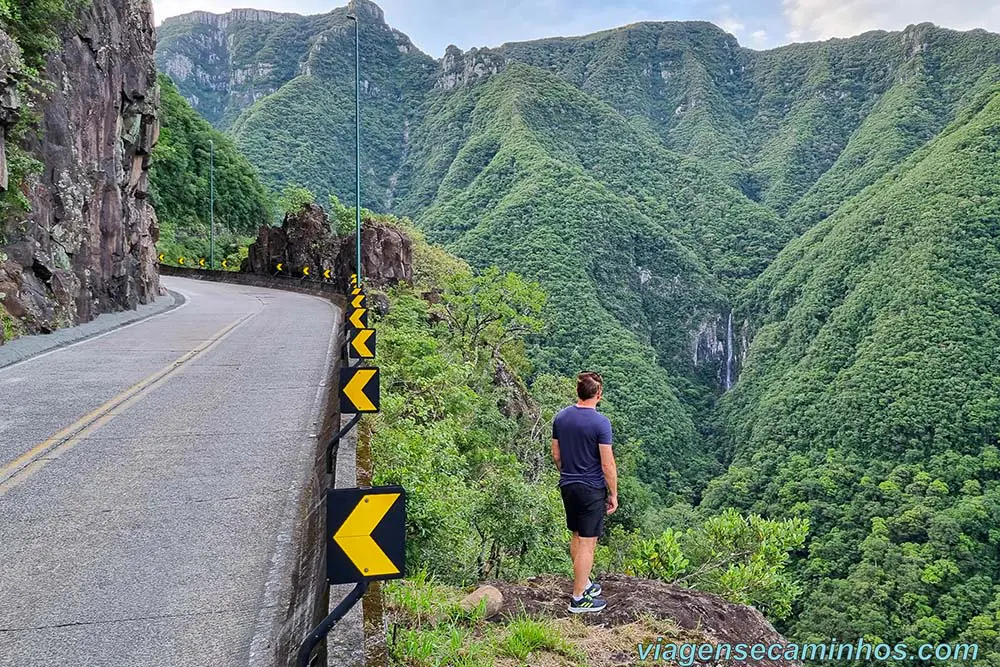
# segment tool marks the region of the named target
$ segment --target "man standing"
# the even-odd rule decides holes
[[[577,377],[577,403],[561,410],[554,419],[551,445],[553,458],[560,473],[560,489],[566,513],[568,529],[572,532],[570,549],[574,570],[574,588],[568,609],[572,613],[600,612],[606,605],[606,601],[600,598],[601,586],[589,580],[597,541],[602,533],[605,514],[611,514],[618,508],[617,489],[617,470],[612,448],[612,433],[610,421],[595,409],[602,398],[603,379],[596,372],[580,372]]]

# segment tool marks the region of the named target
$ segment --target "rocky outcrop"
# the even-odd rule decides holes
[[[725,390],[731,389],[737,378],[748,348],[748,322],[734,317],[733,311],[726,313],[706,313],[690,332],[690,359],[694,369],[707,369],[711,371],[718,383],[719,387]]]
[[[16,76],[22,66],[20,49],[10,36],[0,30],[0,190],[5,191],[9,188],[9,173],[7,159],[6,144],[9,131],[16,122],[21,104],[16,86]]]
[[[787,644],[787,640],[774,629],[761,612],[752,607],[727,601],[719,596],[663,582],[618,575],[605,575],[600,582],[604,590],[602,597],[609,603],[601,614],[579,614],[587,625],[615,628],[647,618],[669,621],[677,627],[685,642],[692,643],[762,645]],[[501,593],[503,602],[501,613],[511,617],[520,614],[561,617],[567,615],[565,609],[566,597],[572,586],[568,579],[556,576],[538,576],[519,582],[490,582]],[[754,665],[758,667],[801,667],[801,662],[782,658],[776,659],[765,657],[751,662],[706,660],[699,665]],[[632,653],[627,659],[612,664],[633,664],[637,654]]]
[[[375,220],[363,220],[362,229],[362,262],[364,281],[367,286],[384,287],[403,282],[412,283],[413,278],[412,241],[400,228]],[[344,249],[339,258],[339,267],[341,274],[350,277],[356,264],[355,235],[352,234],[344,239]]]
[[[481,49],[473,48],[463,53],[457,46],[449,45],[441,62],[441,73],[435,84],[435,89],[450,90],[456,87],[473,83],[503,70],[510,61],[491,49]]]
[[[0,254],[7,257],[0,268],[0,289],[7,312],[20,319],[27,332],[42,332],[89,320],[103,312],[133,308],[154,298],[160,292],[154,249],[158,233],[154,212],[147,198],[149,155],[158,137],[157,96],[153,59],[154,37],[150,0],[91,0],[81,11],[78,22],[64,34],[62,48],[49,58],[44,73],[52,88],[33,103],[40,117],[38,133],[30,133],[25,148],[44,168],[23,184],[31,211],[6,221]],[[0,100],[11,100],[9,80],[0,93]]]
[[[162,26],[198,24],[211,25],[222,31],[226,30],[232,22],[270,23],[298,17],[298,14],[246,8],[238,8],[224,13],[218,14],[205,11],[196,11],[185,14],[164,19]]]
[[[355,235],[339,237],[331,232],[328,219],[323,209],[316,204],[307,204],[299,213],[286,216],[281,227],[260,227],[256,241],[250,246],[248,257],[241,268],[244,272],[270,274],[276,273],[278,264],[282,264],[282,273],[305,278],[304,269],[308,266],[311,278],[320,279],[324,270],[331,270],[331,280],[346,289],[356,264]],[[365,218],[362,225],[362,265],[365,285],[371,287],[383,287],[402,282],[412,282],[412,241],[402,230],[378,220]]]
[[[504,602],[503,596],[497,588],[491,585],[484,585],[479,587],[460,601],[459,604],[460,608],[467,613],[471,613],[482,607],[483,612],[483,618],[490,618],[499,613],[503,606]]]

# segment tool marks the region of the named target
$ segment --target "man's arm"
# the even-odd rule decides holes
[[[608,489],[608,506],[607,513],[612,514],[618,507],[617,482],[617,468],[611,444],[600,444],[599,449],[602,468]]]
[[[551,443],[551,447],[552,457],[558,470],[561,472],[561,459],[560,455],[559,442],[557,438],[552,438]]]

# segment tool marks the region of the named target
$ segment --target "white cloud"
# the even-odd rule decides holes
[[[750,34],[750,45],[757,48],[762,48],[767,45],[767,32],[764,30],[756,30]]]
[[[727,32],[734,34],[742,33],[745,29],[745,25],[734,18],[730,17],[727,17],[720,20],[718,26]]]
[[[745,30],[746,26],[734,13],[731,5],[727,4],[723,4],[718,7],[718,17],[715,23],[726,32],[736,35],[742,34]]]
[[[876,29],[899,30],[909,25],[928,21],[945,27],[963,30],[979,28],[1000,32],[1000,0],[954,0],[947,2],[940,0],[841,0],[835,3],[828,0],[783,0],[784,14],[791,29],[787,36],[791,41],[845,37]]]

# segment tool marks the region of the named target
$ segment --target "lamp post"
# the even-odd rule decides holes
[[[214,271],[214,243],[215,239],[214,228],[214,140],[210,140],[210,269]]]
[[[347,18],[354,21],[355,25],[356,57],[355,75],[356,121],[356,270],[359,287],[362,282],[361,228],[361,205],[360,152],[360,140],[361,136],[360,119],[360,49],[359,20],[357,14],[348,14]]]

